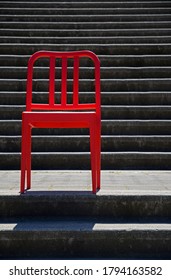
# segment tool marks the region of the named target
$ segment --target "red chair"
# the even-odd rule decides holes
[[[25,190],[31,188],[31,132],[32,128],[89,128],[90,134],[91,167],[92,173],[92,189],[94,194],[100,187],[101,152],[101,115],[100,92],[100,63],[98,57],[91,51],[83,50],[85,51],[62,52],[38,51],[31,56],[28,63],[27,83],[26,110],[22,114],[22,121],[21,166],[21,181],[20,190],[23,194]],[[41,58],[49,58],[49,104],[32,103],[32,99],[34,63]],[[79,60],[84,57],[89,58],[93,61],[94,69],[95,91],[95,102],[91,103],[79,103]],[[72,104],[67,104],[67,59],[73,59],[73,99]],[[55,68],[57,59],[61,60],[62,63],[61,68],[61,103],[55,103]],[[25,181],[27,181],[27,185],[25,189]]]

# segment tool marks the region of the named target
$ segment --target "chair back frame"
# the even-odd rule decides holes
[[[101,104],[100,91],[100,62],[98,57],[92,52],[87,50],[82,51],[63,52],[43,51],[39,51],[33,54],[30,58],[28,63],[27,82],[26,107],[26,111],[39,110],[95,110],[100,117],[100,108]],[[41,58],[50,58],[49,69],[49,104],[45,104],[35,103],[32,102],[33,80],[34,63]],[[95,77],[94,75],[95,81],[95,103],[79,103],[79,59],[83,57],[88,57],[93,61],[94,65]],[[73,71],[73,104],[67,104],[67,59],[72,58],[74,62]],[[56,59],[62,59],[61,85],[61,103],[56,105],[55,100],[55,71]]]

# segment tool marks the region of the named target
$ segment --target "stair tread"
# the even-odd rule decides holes
[[[169,139],[171,138],[171,135],[128,135],[124,134],[126,135],[101,135],[102,139],[109,138],[113,139],[128,138],[133,138],[131,139],[138,138],[145,138],[154,139],[158,138]],[[89,136],[87,135],[53,135],[45,135],[41,134],[39,135],[33,135],[32,138],[35,139],[41,139],[60,138],[58,139],[64,138],[68,139],[69,138],[89,138]],[[0,135],[0,139],[6,138],[7,139],[13,138],[14,139],[20,139],[21,137],[21,135]]]
[[[163,204],[164,207],[166,202],[170,204],[171,190],[170,180],[171,178],[171,172],[164,170],[147,170],[143,171],[139,170],[121,170],[103,171],[101,172],[102,182],[102,187],[96,195],[92,195],[91,191],[91,171],[71,170],[50,170],[42,171],[38,170],[32,171],[32,189],[21,196],[19,192],[19,187],[20,171],[0,170],[0,177],[1,182],[0,191],[0,207],[4,207],[3,201],[7,203],[7,208],[11,209],[9,202],[10,199],[19,205],[20,204],[31,203],[31,209],[26,207],[20,209],[23,211],[36,211],[32,205],[39,203],[39,207],[43,204],[56,202],[53,207],[59,207],[59,202],[68,203],[80,203],[82,210],[90,203],[93,203],[87,208],[93,213],[90,207],[97,207],[95,211],[99,211],[98,204],[108,208],[108,210],[113,211],[114,217],[117,217],[117,211],[109,205],[118,203],[117,207],[123,207],[124,211],[127,212],[127,206],[125,209],[124,202],[129,204],[131,200],[136,203],[131,207],[136,207],[136,204],[147,203],[148,207],[151,205],[150,211],[158,211],[158,214],[165,209],[157,206]],[[145,207],[138,207],[138,211],[141,212],[146,211]],[[65,214],[62,212],[55,212],[55,216],[59,216]],[[41,209],[48,212],[48,208],[44,207]],[[4,212],[0,211],[1,217]],[[155,203],[156,208],[151,204]],[[166,208],[170,213],[170,208]],[[11,216],[14,215],[10,210]],[[72,208],[72,210],[76,210],[76,208]],[[19,209],[15,208],[16,212]]]
[[[103,152],[102,150],[101,154],[104,155],[132,155],[136,156],[137,155],[141,155],[143,156],[148,155],[152,157],[154,156],[152,155],[159,155],[168,156],[170,159],[171,153],[171,152],[164,152],[156,151],[158,152],[138,151],[121,151],[111,152],[113,151],[107,152]],[[32,152],[33,155],[39,155],[37,156],[46,155],[65,155],[63,154],[72,155],[88,155],[91,153],[89,152],[82,152],[78,151],[76,152]],[[15,155],[20,155],[20,152],[4,152],[6,153],[0,152],[0,155],[8,155],[12,154]]]
[[[147,231],[158,232],[159,235],[162,232],[168,233],[170,236],[171,228],[171,224],[167,223],[149,223],[151,222],[145,223],[140,223],[122,222],[118,223],[113,221],[106,221],[106,219],[100,221],[96,219],[90,218],[86,219],[72,218],[68,219],[62,217],[61,219],[57,218],[55,219],[49,218],[43,219],[39,218],[35,219],[32,218],[28,219],[29,218],[21,219],[23,218],[14,219],[14,221],[7,220],[6,222],[0,221],[0,232],[11,231],[17,231],[42,232],[71,232],[73,231],[82,234],[85,232],[111,231],[128,232],[126,231],[133,232],[138,232]]]

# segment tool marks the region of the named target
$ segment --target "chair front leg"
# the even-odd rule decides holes
[[[96,148],[96,144],[95,139],[96,129],[94,124],[91,124],[90,129],[90,148],[91,164],[92,180],[92,190],[94,194],[96,193],[97,185],[97,167],[96,162],[97,164]]]
[[[21,146],[21,170],[20,187],[20,192],[23,193],[24,193],[25,189],[25,180],[27,160],[26,145],[27,138],[26,127],[26,123],[23,117],[22,124],[22,129]]]
[[[97,170],[96,168],[97,176],[96,174],[97,178],[97,190],[99,190],[101,185],[101,125],[100,120],[97,124],[96,129],[96,159],[97,163],[96,161]]]
[[[28,125],[27,128],[27,141],[26,154],[27,152],[26,160],[27,160],[26,164],[27,172],[27,189],[30,189],[31,187],[31,131],[32,129],[30,125]]]

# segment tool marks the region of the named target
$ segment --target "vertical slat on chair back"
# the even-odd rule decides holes
[[[74,62],[73,77],[73,104],[74,106],[78,106],[79,102],[79,95],[78,97],[79,93],[79,57],[77,56],[75,57],[74,58]]]
[[[34,54],[31,57],[28,64],[27,85],[27,93],[26,106],[26,110],[30,111],[31,110],[62,110],[66,109],[68,110],[95,109],[100,112],[100,64],[99,60],[95,54],[89,51],[62,52],[39,51]],[[41,57],[48,58],[50,59],[49,80],[49,104],[42,104],[32,103],[33,74],[33,70],[34,62]],[[96,99],[95,103],[81,104],[79,102],[79,59],[82,57],[88,57],[93,60],[95,68],[95,91]],[[74,61],[73,70],[73,100],[72,104],[67,104],[67,59],[71,57]],[[55,73],[56,59],[62,59],[61,72],[62,70],[61,77],[61,104],[55,104]]]
[[[49,105],[52,106],[54,105],[55,101],[55,69],[56,61],[55,57],[50,57],[50,61],[49,74]]]
[[[62,107],[66,107],[67,101],[67,57],[62,57],[62,70],[61,85],[61,103]]]

